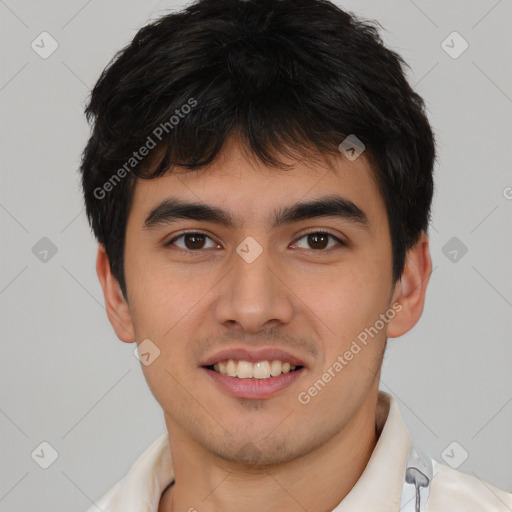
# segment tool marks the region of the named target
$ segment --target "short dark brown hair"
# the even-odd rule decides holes
[[[393,279],[398,281],[403,271],[406,253],[428,226],[433,190],[433,169],[435,158],[435,140],[427,118],[422,98],[412,90],[404,75],[405,62],[398,54],[384,46],[375,23],[360,19],[325,0],[199,0],[184,10],[166,15],[140,29],[131,43],[115,55],[96,83],[86,109],[87,118],[92,124],[92,133],[82,156],[81,171],[87,216],[98,242],[104,245],[114,275],[127,299],[123,266],[125,233],[136,178],[149,179],[171,172],[174,165],[196,170],[213,161],[229,136],[236,133],[251,152],[267,165],[284,167],[277,157],[292,148],[306,153],[311,150],[340,156],[339,144],[349,135],[355,135],[364,145],[387,209],[393,253]],[[146,154],[159,155],[157,161]]]

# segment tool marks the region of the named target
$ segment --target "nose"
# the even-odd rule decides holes
[[[244,258],[237,253],[233,253],[233,268],[219,284],[219,295],[215,307],[216,322],[232,329],[244,330],[251,333],[257,333],[263,330],[289,323],[293,314],[292,290],[287,286],[283,272],[280,272],[276,262],[271,261],[271,257],[268,250],[264,249],[252,262],[250,258]]]

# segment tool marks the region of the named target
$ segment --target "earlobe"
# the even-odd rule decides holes
[[[407,253],[405,267],[401,277],[399,281],[396,285],[391,304],[399,303],[401,307],[400,312],[389,322],[387,330],[387,336],[392,338],[401,336],[410,330],[419,320],[422,314],[424,306],[426,290],[432,269],[432,263],[429,248],[429,243],[428,236],[423,232],[417,242]]]
[[[110,322],[119,339],[124,342],[130,343],[135,341],[135,334],[132,320],[128,305],[123,295],[118,282],[111,271],[109,259],[106,253],[104,246],[99,244],[96,265],[96,271],[103,291],[107,315]]]

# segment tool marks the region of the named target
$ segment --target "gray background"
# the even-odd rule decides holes
[[[101,290],[95,272],[96,245],[84,216],[77,167],[89,130],[82,112],[88,92],[115,51],[125,45],[145,22],[169,9],[180,8],[185,4],[136,0],[84,1],[42,1],[0,0],[2,67],[0,81],[2,185],[0,191],[1,260],[0,295],[2,340],[0,394],[0,511],[84,510],[124,475],[138,455],[166,428],[160,408],[148,389],[132,344],[123,344],[115,336],[106,317]],[[425,99],[439,144],[431,244],[434,267],[422,320],[408,335],[390,341],[380,387],[397,397],[403,417],[417,442],[441,462],[448,454],[453,465],[468,457],[458,468],[512,492],[512,345],[511,212],[512,206],[511,143],[512,139],[511,44],[512,0],[447,1],[367,0],[338,3],[357,13],[380,21],[386,30],[382,37],[411,64],[410,80]],[[46,30],[60,45],[53,54],[44,60],[30,46]],[[455,30],[469,43],[468,50],[453,59],[440,44]],[[46,440],[59,454],[48,470],[35,463],[51,455],[30,456]],[[38,242],[43,236],[51,240],[58,252],[41,253],[48,241]],[[461,50],[461,39],[447,39],[452,53]]]

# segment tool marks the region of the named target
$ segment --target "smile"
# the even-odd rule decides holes
[[[208,366],[203,366],[202,369],[218,388],[228,395],[239,399],[260,400],[268,399],[276,395],[281,391],[290,386],[307,371],[303,366],[293,366],[288,362],[282,362],[277,360],[269,361],[261,361],[253,363],[242,360],[227,360]]]
[[[303,367],[294,365],[289,362],[277,360],[268,361],[266,360],[253,363],[246,360],[240,360],[228,359],[206,367],[220,374],[241,379],[265,379],[274,378],[287,373],[295,371]]]

